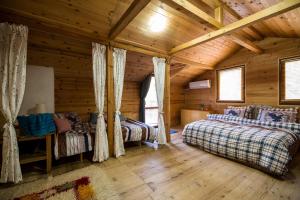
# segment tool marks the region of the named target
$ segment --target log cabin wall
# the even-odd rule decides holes
[[[245,103],[241,104],[229,104],[233,105],[262,104],[282,107],[279,104],[279,88],[278,84],[279,76],[279,69],[278,62],[280,58],[282,58],[300,55],[300,39],[269,38],[265,39],[257,44],[264,49],[264,54],[255,54],[244,49],[239,51],[231,57],[217,65],[217,68],[222,68],[244,64],[246,65],[245,89],[246,95]],[[208,89],[194,90],[189,90],[185,92],[185,108],[199,108],[199,104],[205,104],[211,109],[219,113],[223,113],[224,108],[228,106],[228,104],[220,103],[216,103],[216,92],[215,71],[209,71],[199,76],[194,80],[212,80],[212,88]]]
[[[170,112],[171,118],[171,127],[175,127],[179,125],[180,125],[180,121],[181,109],[184,108],[184,102],[185,104],[184,97],[184,91],[182,86],[180,85],[172,84],[172,80],[171,83],[170,93],[171,99],[171,114]]]
[[[55,74],[55,112],[65,112],[70,111],[77,112],[84,120],[88,120],[88,113],[96,110],[95,104],[92,71],[92,57],[90,56],[68,53],[70,54],[63,54],[60,52],[44,49],[28,48],[28,64],[53,67]],[[126,116],[134,119],[138,119],[139,105],[139,89],[140,83],[135,81],[125,81],[123,94],[121,111]]]

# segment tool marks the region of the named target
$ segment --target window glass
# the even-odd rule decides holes
[[[157,125],[158,123],[158,108],[156,92],[155,83],[155,78],[153,77],[152,76],[150,85],[149,90],[145,99],[146,103],[145,110],[145,123],[151,125]]]
[[[218,100],[221,101],[242,101],[243,99],[243,86],[243,68],[241,67],[237,67],[233,68],[220,70],[217,71],[218,75]]]
[[[285,63],[285,86],[285,99],[288,100],[299,100],[300,98],[300,60],[295,60],[297,61],[289,61]]]

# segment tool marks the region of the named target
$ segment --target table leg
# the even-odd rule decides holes
[[[46,169],[47,173],[50,173],[51,172],[52,164],[52,157],[51,142],[51,135],[46,135],[46,158],[47,156],[46,165]]]

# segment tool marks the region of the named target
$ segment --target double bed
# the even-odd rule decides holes
[[[254,119],[250,119],[227,115],[215,114],[208,115],[208,120],[197,121],[186,125],[183,132],[183,142],[192,145],[198,146],[205,151],[240,162],[277,176],[283,176],[288,173],[289,165],[298,149],[299,145],[300,128],[300,124],[296,123],[276,122],[266,122]]]

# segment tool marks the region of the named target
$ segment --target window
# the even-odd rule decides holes
[[[300,104],[300,57],[293,57],[295,58],[282,59],[279,64],[280,78],[279,85],[280,83],[280,96],[280,103],[283,104]]]
[[[239,67],[234,67],[225,69],[221,69],[216,71],[217,75],[217,102],[244,102],[245,93],[244,89],[245,85],[244,79],[245,73],[245,67],[243,66],[237,66]]]
[[[149,90],[145,99],[146,103],[145,108],[145,123],[151,125],[157,125],[158,123],[158,106],[156,93],[155,82],[155,78],[153,77],[152,76],[150,85]]]

